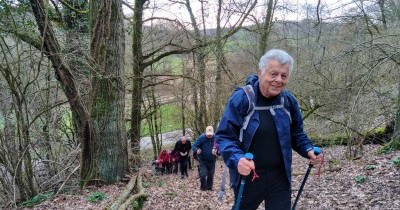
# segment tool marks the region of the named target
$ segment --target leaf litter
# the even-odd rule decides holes
[[[325,162],[320,171],[320,175],[317,175],[317,168],[313,168],[297,205],[298,210],[315,209],[319,210],[336,209],[369,209],[375,210],[388,209],[400,209],[400,167],[392,162],[400,157],[400,150],[388,154],[378,155],[376,152],[380,145],[365,145],[363,158],[350,161],[345,158],[345,146],[335,146],[326,148]],[[174,209],[178,210],[193,209],[216,209],[227,210],[231,209],[234,202],[233,192],[229,187],[229,174],[226,178],[226,190],[222,202],[218,201],[223,165],[221,158],[216,163],[213,191],[200,191],[200,182],[197,171],[197,162],[195,161],[188,178],[182,179],[179,174],[153,175],[150,162],[145,162],[142,168],[145,191],[149,196],[143,206],[143,210],[155,210]],[[30,209],[69,209],[73,210],[84,209],[99,210],[108,208],[124,189],[125,182],[112,185],[88,188],[72,194],[59,194]],[[308,161],[293,152],[293,160],[292,171],[293,175],[292,190],[292,201],[293,203],[308,166]],[[108,196],[95,204],[86,199],[94,192],[102,192]],[[356,182],[356,176],[366,177],[363,182]],[[265,209],[262,203],[258,209]]]

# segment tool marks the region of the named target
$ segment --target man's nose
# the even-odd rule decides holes
[[[282,77],[282,75],[278,75],[276,76],[274,81],[279,82],[283,82],[284,81]]]

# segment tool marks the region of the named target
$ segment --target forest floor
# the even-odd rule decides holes
[[[325,149],[325,164],[321,167],[319,177],[317,174],[318,168],[313,168],[296,209],[400,209],[400,167],[393,162],[400,159],[400,151],[382,155],[377,155],[378,145],[365,145],[364,154],[360,159],[349,161],[345,159],[345,146],[337,146]],[[172,174],[160,176],[152,176],[150,163],[145,166],[143,182],[145,187],[145,191],[149,196],[144,204],[143,210],[156,210],[173,209],[177,210],[194,209],[218,209],[227,210],[231,208],[234,202],[231,190],[227,187],[222,203],[218,201],[218,196],[223,168],[220,159],[217,163],[213,191],[200,191],[198,174],[196,169],[189,170],[189,178],[181,179],[179,175]],[[115,185],[105,186],[98,188],[88,188],[73,194],[59,194],[30,209],[90,209],[94,210],[107,208],[123,190],[126,183]],[[292,202],[293,202],[308,166],[307,160],[293,153],[293,185]],[[94,192],[102,192],[108,197],[96,203],[88,202],[87,197]],[[258,209],[264,209],[262,204]],[[229,181],[229,176],[227,176],[227,184]],[[197,161],[193,167],[196,168]]]

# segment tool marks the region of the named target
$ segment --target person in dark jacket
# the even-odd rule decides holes
[[[181,139],[176,142],[174,150],[178,152],[179,156],[179,161],[180,165],[179,165],[181,173],[181,178],[184,179],[186,175],[187,178],[188,176],[188,168],[187,170],[188,163],[188,159],[190,150],[192,149],[191,142],[187,140],[186,136],[182,136]]]
[[[198,137],[195,142],[193,146],[193,153],[197,154],[200,166],[200,189],[203,191],[212,190],[214,174],[215,170],[215,164],[217,156],[218,150],[213,128],[212,126],[207,126],[206,132]]]
[[[226,106],[216,134],[220,151],[225,163],[229,168],[232,189],[237,197],[240,186],[240,177],[246,179],[239,209],[244,210],[252,210],[257,209],[261,202],[265,200],[265,209],[289,210],[291,206],[291,178],[292,148],[304,157],[311,159],[310,163],[315,164],[321,162],[322,156],[315,156],[312,143],[303,130],[302,116],[296,99],[291,93],[285,90],[293,67],[293,59],[287,52],[277,49],[272,49],[262,56],[259,63],[258,75],[248,80],[255,100],[250,102],[250,97],[248,98],[244,88],[238,88],[231,96]],[[243,157],[248,151],[254,155],[254,160],[249,160]],[[252,102],[254,102],[255,108],[251,109]]]

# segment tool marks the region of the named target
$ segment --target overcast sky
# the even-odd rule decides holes
[[[299,21],[307,16],[312,17],[316,16],[315,10],[318,0],[278,0],[278,8],[288,8],[286,9],[278,9],[275,13],[275,19],[280,20],[290,20]],[[173,19],[185,20],[186,22],[190,22],[189,16],[187,10],[183,5],[177,6],[176,3],[173,7],[167,6],[172,4],[165,0],[150,0],[150,7],[154,6],[154,2],[157,2],[158,10],[146,10],[144,14],[145,18],[150,16],[167,17]],[[323,20],[328,20],[332,17],[342,15],[352,4],[353,0],[321,0],[322,12],[320,16]],[[214,27],[216,17],[215,12],[217,1],[215,0],[209,0],[206,9],[210,15],[206,19],[207,27]],[[201,17],[200,9],[201,7],[198,0],[191,0],[190,2],[194,12],[197,17]],[[258,7],[255,9],[254,14],[261,17],[265,11],[264,7],[260,4],[268,0],[258,0]],[[314,9],[306,13],[305,7],[308,3]],[[128,15],[133,13],[130,10],[125,7],[124,12]],[[238,18],[230,17],[230,22],[234,22]],[[133,2],[133,0],[129,0],[126,2]],[[202,20],[198,19],[199,23]]]

